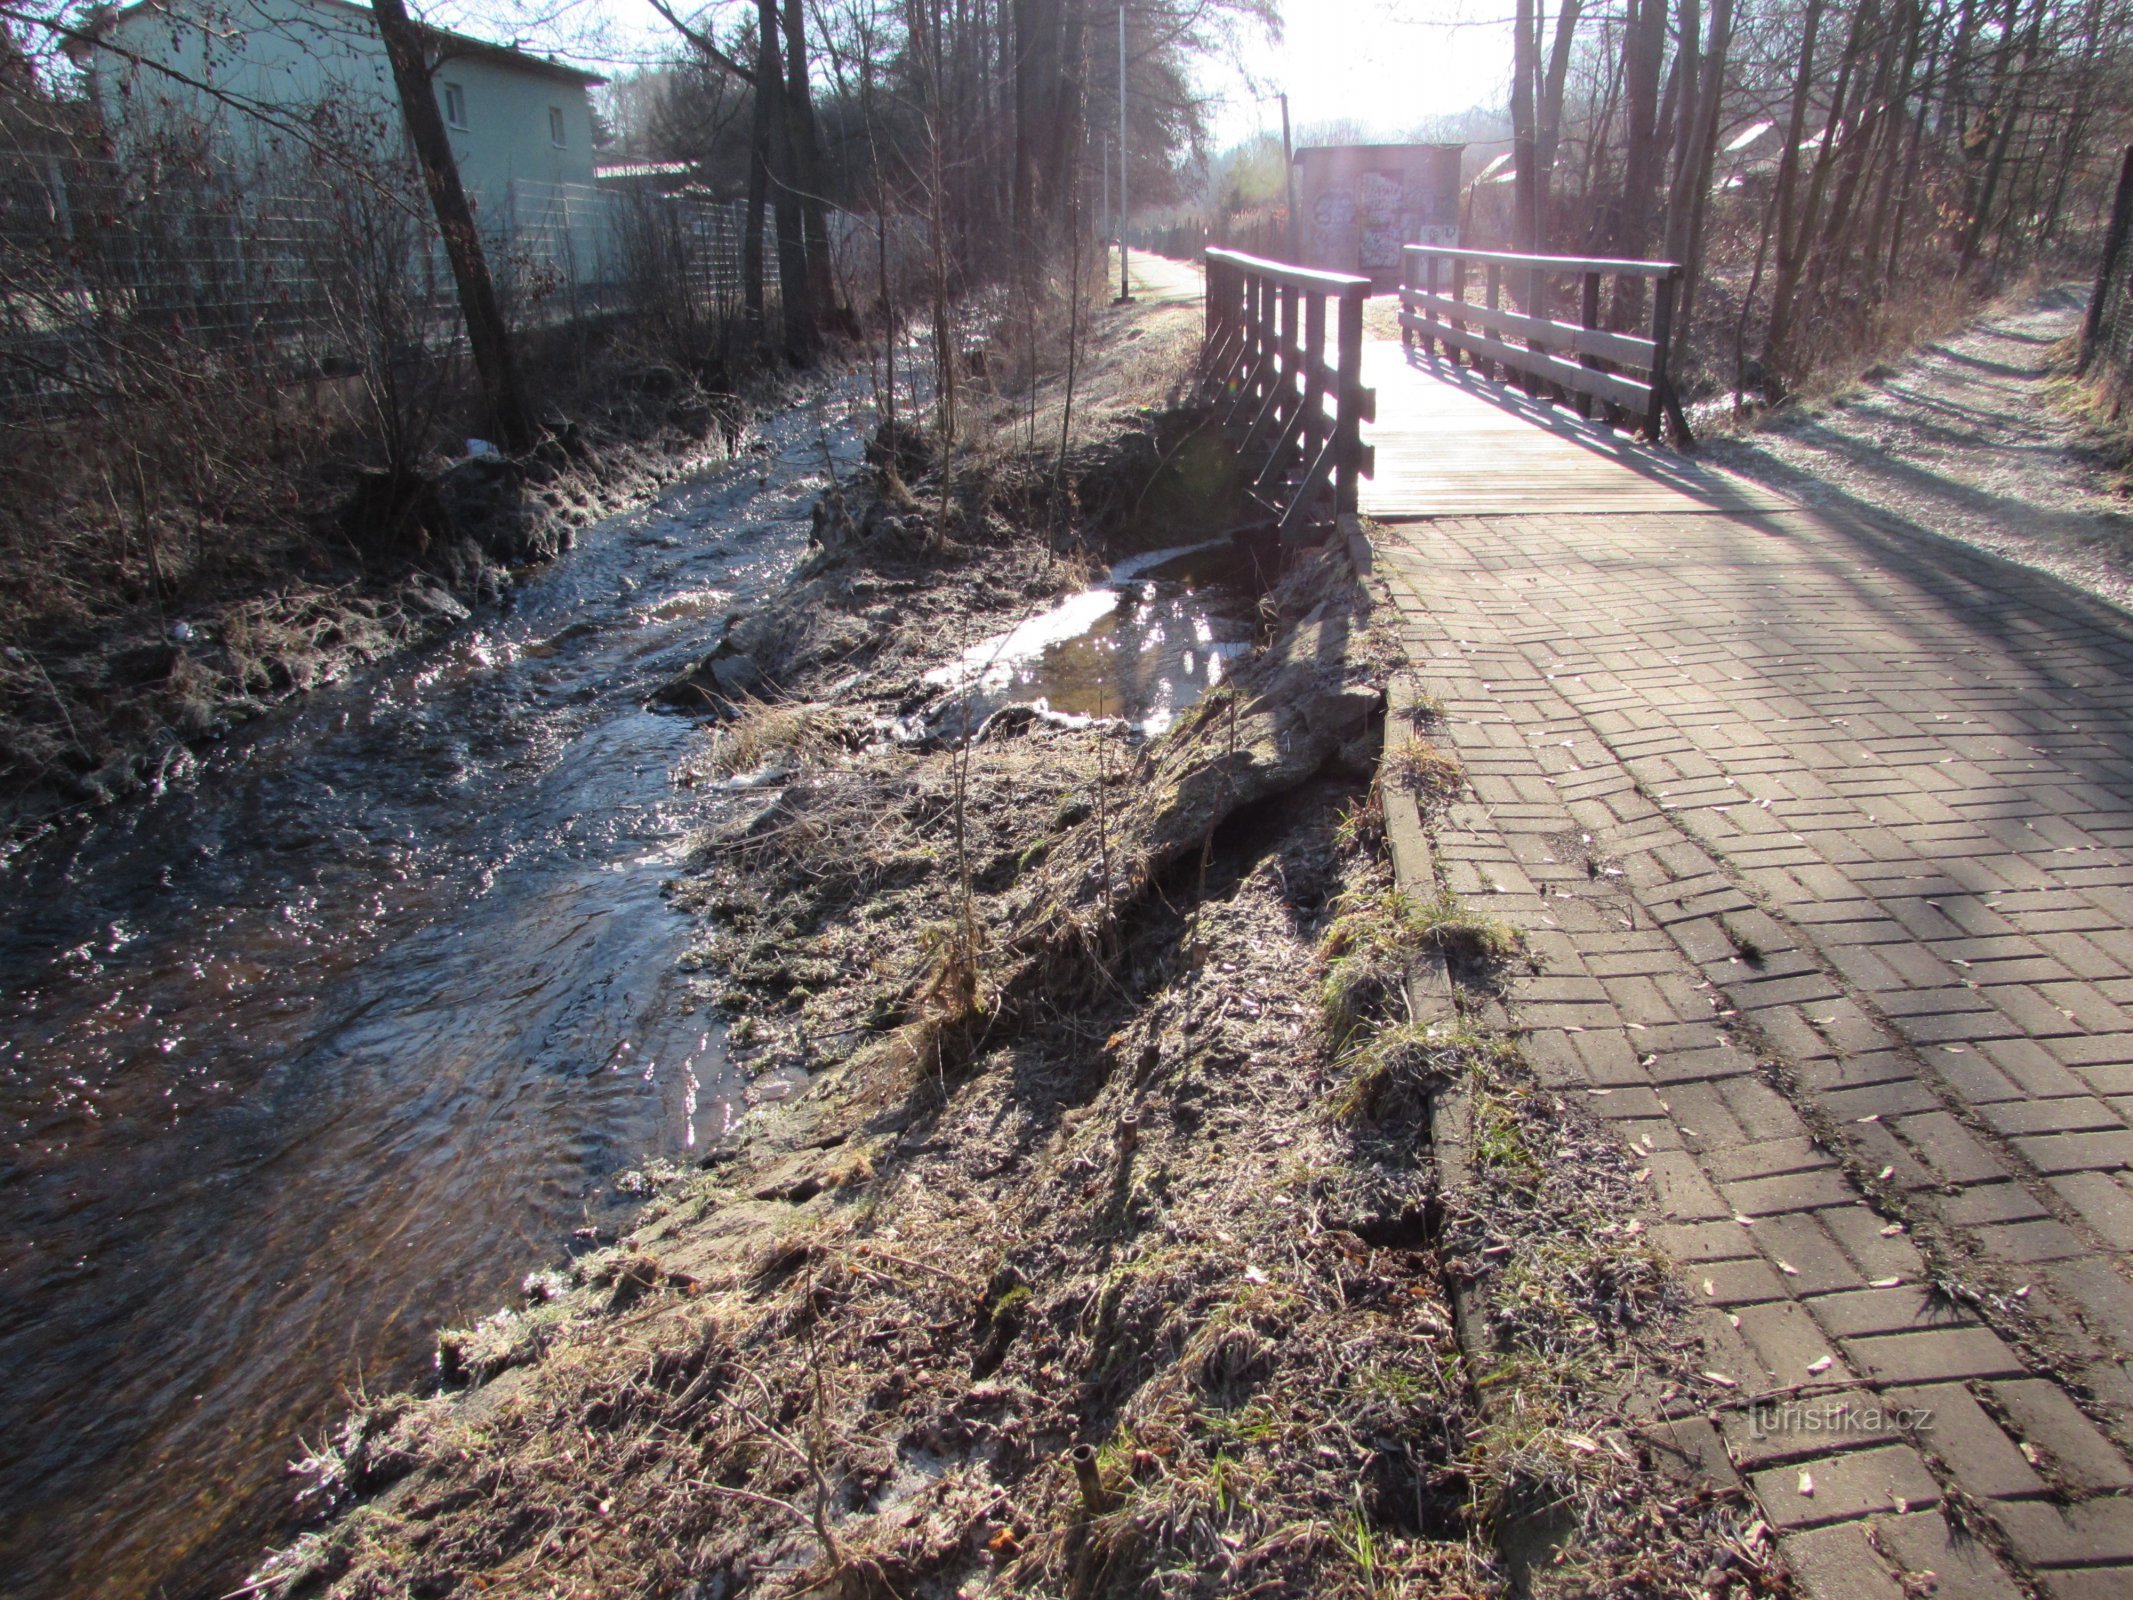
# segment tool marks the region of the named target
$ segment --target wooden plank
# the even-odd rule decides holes
[[[1560,383],[1573,391],[1581,390],[1621,405],[1642,417],[1650,406],[1652,386],[1630,378],[1585,367],[1568,359],[1511,345],[1484,335],[1460,332],[1443,323],[1402,312],[1400,326],[1466,352],[1548,381]]]
[[[1390,521],[1453,516],[1714,512],[1732,514],[1791,509],[1793,503],[1757,485],[1668,451],[1650,448],[1563,409],[1540,404],[1445,359],[1408,355],[1395,340],[1377,340],[1365,345],[1363,373],[1377,393],[1379,419],[1367,435],[1377,469],[1359,497],[1363,513]]]
[[[1456,258],[1530,269],[1534,268],[1553,273],[1580,273],[1595,271],[1614,276],[1657,277],[1679,273],[1679,264],[1663,261],[1631,260],[1533,255],[1464,249],[1460,247],[1408,244],[1402,250],[1425,257]]]
[[[1211,248],[1205,253],[1209,261],[1229,264],[1252,276],[1272,284],[1316,293],[1338,295],[1350,292],[1369,293],[1372,285],[1369,278],[1305,268],[1219,248]]]
[[[1647,372],[1652,368],[1657,349],[1655,341],[1595,327],[1583,327],[1553,319],[1533,317],[1522,313],[1476,306],[1441,295],[1411,289],[1401,296],[1405,310],[1434,313],[1456,323],[1461,321],[1521,337],[1530,343],[1538,342],[1549,350],[1569,350],[1581,355],[1611,359]]]

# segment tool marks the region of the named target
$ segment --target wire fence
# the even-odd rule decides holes
[[[142,361],[214,370],[243,365],[260,377],[329,375],[457,348],[464,337],[449,263],[425,198],[407,174],[342,169],[290,174],[142,160],[130,162],[60,152],[14,156],[0,167],[0,411],[61,412],[124,396]],[[477,218],[506,313],[521,330],[633,312],[675,339],[732,324],[742,312],[745,205],[627,188],[514,181]],[[831,228],[845,282],[873,287],[884,228],[873,219],[834,212]],[[896,281],[913,282],[923,231],[892,218]]]
[[[2119,403],[2133,393],[2133,146],[2128,146],[2123,155],[2114,203],[2105,238],[2097,278],[2084,327],[2080,353],[2080,373],[2095,378]]]

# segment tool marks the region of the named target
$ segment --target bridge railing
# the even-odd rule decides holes
[[[1488,378],[1517,374],[1534,394],[1559,391],[1589,417],[1597,407],[1606,421],[1626,414],[1656,441],[1670,418],[1681,443],[1692,441],[1667,375],[1676,291],[1682,268],[1671,262],[1529,255],[1412,244],[1404,246],[1400,296],[1403,344],[1463,355]],[[1649,333],[1605,327],[1601,321],[1602,284],[1614,279],[1614,305],[1636,304],[1640,329],[1649,315]],[[1575,296],[1577,322],[1561,321],[1552,311]],[[1506,304],[1507,289],[1517,305]]]
[[[1279,519],[1283,540],[1293,540],[1321,505],[1329,487],[1336,514],[1357,511],[1359,478],[1373,474],[1373,452],[1360,441],[1360,424],[1375,419],[1374,392],[1362,386],[1363,308],[1371,287],[1367,278],[1307,269],[1219,248],[1206,251],[1205,374],[1219,401],[1227,400],[1226,422],[1244,429],[1239,451],[1248,461],[1266,455],[1252,487],[1254,496]]]

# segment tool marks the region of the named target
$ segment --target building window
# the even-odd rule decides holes
[[[446,120],[450,127],[462,130],[468,128],[464,88],[458,83],[446,82],[443,87]]]
[[[549,126],[552,145],[561,149],[566,145],[564,112],[559,108],[551,107],[549,111]]]

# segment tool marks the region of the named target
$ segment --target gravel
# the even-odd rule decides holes
[[[2057,400],[2053,349],[2079,330],[2087,296],[2080,285],[2061,284],[2000,300],[1958,335],[1928,344],[1894,367],[1877,368],[1860,386],[1833,400],[1788,411],[1743,436],[1708,440],[1704,457],[1814,505],[1870,512],[1907,530],[1945,537],[2045,572],[2122,608],[2133,609],[2133,522],[2082,427]]]

